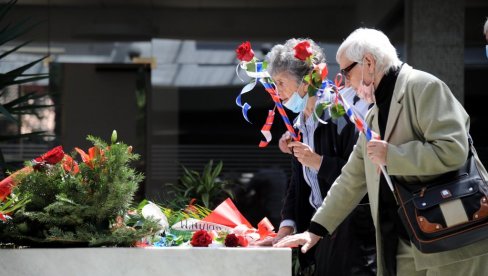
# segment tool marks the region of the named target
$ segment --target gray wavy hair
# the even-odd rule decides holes
[[[387,73],[390,68],[397,67],[402,63],[398,57],[397,51],[388,38],[384,33],[378,30],[365,28],[359,28],[350,34],[340,46],[337,52],[336,58],[339,62],[339,58],[343,56],[350,60],[361,64],[366,53],[370,53],[375,58],[377,69],[383,73]]]
[[[309,41],[311,49],[313,53],[313,58],[312,60],[313,64],[319,64],[325,62],[325,55],[322,49],[311,39],[293,38],[286,41],[285,44],[278,44],[274,46],[266,56],[265,60],[269,63],[267,69],[271,76],[285,71],[287,72],[296,78],[297,82],[301,80],[304,76],[310,72],[313,68],[304,61],[298,59],[294,56],[295,52],[294,47],[298,44],[304,41]]]

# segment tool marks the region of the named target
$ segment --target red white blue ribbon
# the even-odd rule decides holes
[[[263,62],[254,62],[255,66],[255,71],[253,72],[247,70],[247,63],[243,62],[238,66],[246,72],[247,76],[255,80],[244,87],[236,99],[236,104],[242,108],[243,117],[251,124],[246,114],[251,107],[248,103],[242,103],[241,96],[246,93],[252,90],[258,82],[262,84],[265,89],[271,97],[275,105],[274,109],[268,111],[268,116],[265,123],[262,128],[261,131],[266,140],[260,141],[259,147],[266,147],[272,139],[272,136],[270,130],[274,120],[275,110],[277,109],[280,114],[287,129],[295,141],[299,141],[300,139],[299,133],[294,129],[285,111],[278,94],[275,85],[267,71],[263,69]]]

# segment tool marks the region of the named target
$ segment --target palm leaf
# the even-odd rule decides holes
[[[23,43],[22,43],[19,45],[7,51],[0,55],[0,59],[1,59],[7,56],[12,53],[13,53],[24,46],[30,43],[32,41],[27,41]]]
[[[0,113],[4,115],[5,117],[11,121],[16,122],[18,122],[18,120],[11,115],[13,114],[10,114],[10,113],[7,109],[2,106],[4,105],[0,105]]]
[[[3,20],[3,19],[8,12],[12,9],[12,7],[16,4],[17,0],[10,0],[9,2],[4,4],[0,6],[0,21]]]

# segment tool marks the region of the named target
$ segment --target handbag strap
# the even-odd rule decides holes
[[[475,161],[476,166],[479,171],[481,176],[483,177],[485,181],[488,181],[488,173],[485,168],[481,162],[479,158],[476,150],[473,143],[473,140],[470,134],[468,132],[468,140],[470,148],[471,153],[472,153],[474,158],[476,162]]]
[[[480,174],[485,180],[486,181],[488,181],[488,173],[485,168],[481,162],[479,158],[476,150],[474,146],[472,137],[468,132],[467,134],[470,152],[473,154],[473,158],[475,159],[475,164]],[[395,191],[395,187],[390,186],[390,188],[393,194],[395,199],[398,204],[397,196]],[[385,172],[384,171],[385,177],[388,180],[389,177],[391,179],[389,175]],[[469,159],[469,155],[468,153],[468,157]]]

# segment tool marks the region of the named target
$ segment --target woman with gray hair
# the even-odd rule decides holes
[[[321,204],[331,185],[346,162],[357,140],[358,135],[354,125],[344,116],[333,120],[327,111],[320,118],[328,123],[320,124],[313,114],[317,96],[309,96],[308,89],[310,84],[303,78],[311,73],[315,66],[325,62],[325,56],[321,48],[311,39],[290,39],[284,44],[275,45],[267,55],[268,71],[276,84],[278,93],[285,107],[298,115],[294,125],[301,133],[302,141],[289,142],[287,132],[280,140],[280,147],[283,151],[292,155],[292,173],[282,209],[282,220],[276,237],[259,243],[259,245],[270,245],[295,232],[306,230],[313,213]],[[300,265],[303,272],[315,265],[315,275],[374,275],[376,270],[374,228],[366,197],[364,201],[338,228],[332,237],[323,238],[315,252],[309,252],[305,255],[299,254]],[[356,98],[353,91],[346,91],[341,95],[365,115],[369,104]],[[296,46],[305,42],[312,56],[306,61],[296,57]]]
[[[385,179],[379,172],[378,167],[385,166],[390,176],[402,183],[411,184],[425,183],[445,173],[459,169],[465,164],[469,150],[468,139],[469,117],[445,83],[432,75],[415,69],[408,65],[399,61],[394,47],[383,33],[377,30],[360,28],[355,31],[342,43],[337,53],[337,60],[346,79],[346,85],[355,89],[358,95],[375,104],[365,120],[373,131],[380,134],[383,140],[366,141],[365,136],[361,135],[350,158],[312,219],[308,231],[281,240],[276,246],[303,245],[301,251],[305,252],[322,238],[333,232],[367,192],[370,200],[372,213],[376,228],[378,275],[398,275],[402,276],[421,275],[488,275],[488,239],[453,250],[437,253],[423,254],[410,242],[409,237],[397,213],[398,208],[393,193],[389,188]]]

